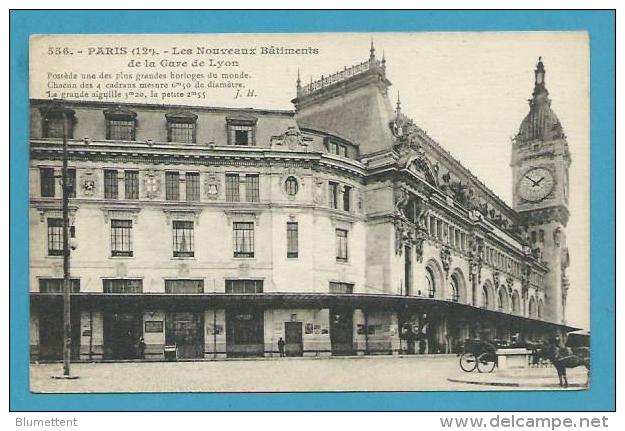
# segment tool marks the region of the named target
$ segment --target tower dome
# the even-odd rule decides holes
[[[562,126],[556,114],[551,108],[551,101],[548,96],[549,94],[545,84],[545,70],[540,56],[535,71],[535,86],[532,95],[532,99],[529,99],[530,110],[522,122],[518,133],[516,137],[518,141],[526,142],[530,141],[539,140],[547,141],[553,139],[564,137]]]

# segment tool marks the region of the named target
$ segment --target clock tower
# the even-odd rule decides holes
[[[535,70],[535,83],[532,97],[529,101],[529,112],[523,120],[513,142],[511,165],[513,172],[513,206],[519,215],[521,224],[527,227],[530,246],[534,254],[550,268],[545,278],[545,305],[543,319],[557,323],[565,323],[567,293],[569,284],[566,271],[569,264],[568,249],[566,243],[566,227],[569,217],[569,168],[571,161],[568,145],[562,126],[551,106],[551,102],[545,82],[546,69],[540,57]]]

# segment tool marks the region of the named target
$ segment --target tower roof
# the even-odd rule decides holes
[[[565,136],[560,122],[556,114],[551,108],[551,101],[548,96],[549,94],[545,84],[545,76],[546,72],[540,56],[535,71],[535,84],[531,99],[529,99],[530,111],[523,120],[516,138],[520,141],[526,142],[536,140],[541,140],[545,141]]]

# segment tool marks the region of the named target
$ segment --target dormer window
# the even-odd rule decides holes
[[[166,114],[168,137],[168,142],[187,143],[196,143],[196,135],[197,115],[187,111],[178,111]]]
[[[76,121],[75,116],[75,111],[66,107],[53,105],[40,108],[42,119],[42,134],[44,138],[50,138],[61,139],[65,135],[67,139],[73,139],[73,129]],[[63,124],[66,120],[66,125]]]
[[[256,144],[255,139],[257,118],[253,117],[226,117],[228,137],[228,145],[247,146],[255,146]]]
[[[342,157],[348,157],[348,152],[347,145],[337,142],[327,138],[327,144],[328,152]]]
[[[118,108],[108,109],[103,112],[106,120],[106,139],[108,140],[135,141],[136,117],[136,112],[123,108],[117,107]]]

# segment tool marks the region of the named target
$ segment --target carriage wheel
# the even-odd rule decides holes
[[[476,367],[478,363],[478,362],[475,355],[471,353],[463,353],[460,357],[460,361],[459,359],[461,369],[466,372],[472,372]]]
[[[478,356],[476,365],[477,365],[478,372],[483,373],[489,373],[493,371],[495,367],[496,363],[496,357],[494,353],[490,352],[485,352]]]

